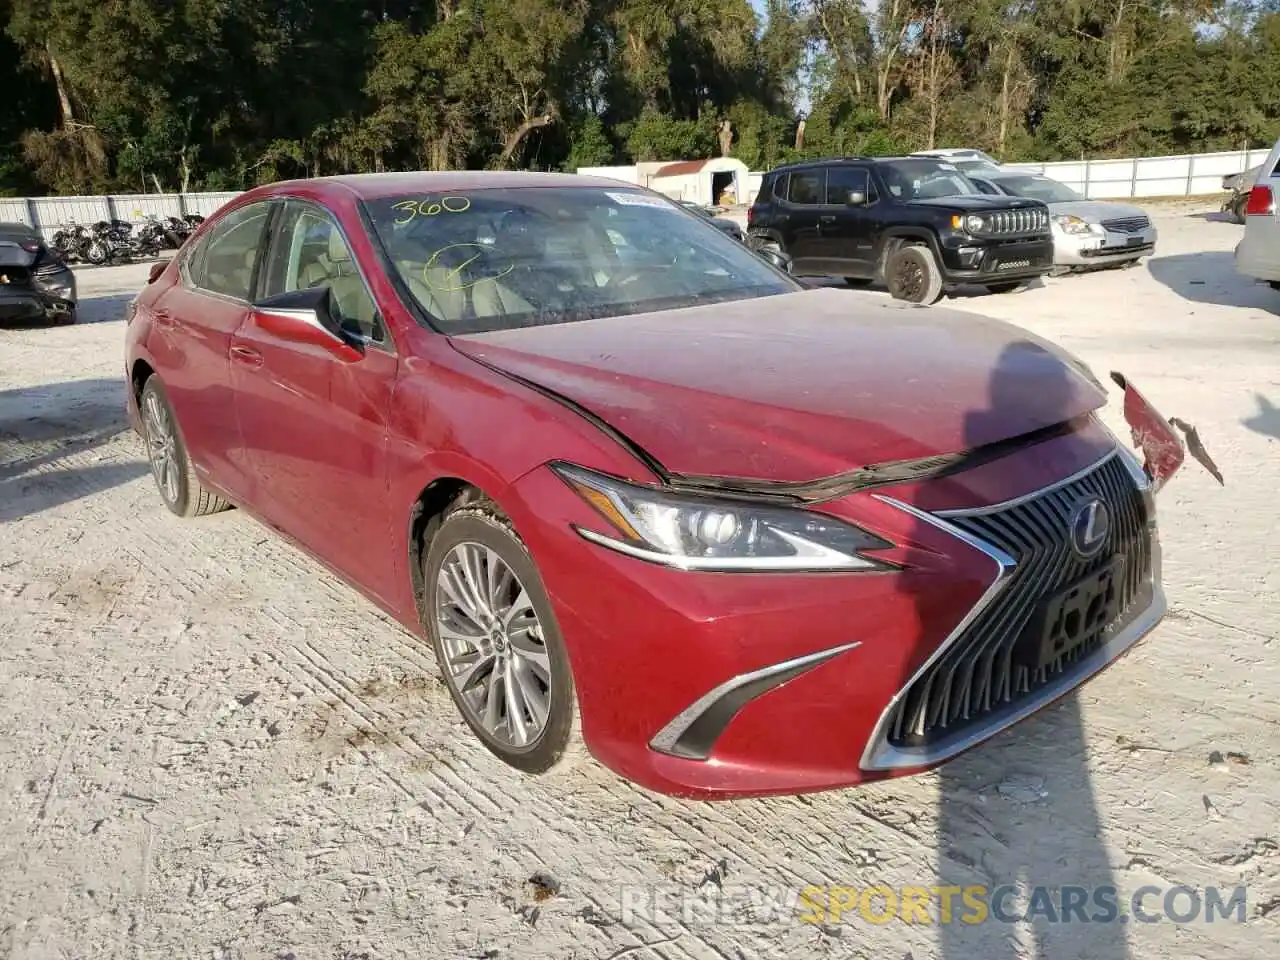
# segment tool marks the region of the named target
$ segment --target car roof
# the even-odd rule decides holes
[[[270,185],[269,192],[281,192],[304,185],[323,188],[326,184],[341,186],[365,201],[412,193],[438,193],[444,191],[465,190],[570,187],[604,189],[635,189],[636,185],[608,178],[573,174],[518,171],[459,171],[425,171],[349,174],[284,182]]]

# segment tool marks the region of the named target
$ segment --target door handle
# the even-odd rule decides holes
[[[230,354],[232,359],[249,366],[258,367],[262,366],[263,362],[263,357],[260,352],[252,348],[239,345],[235,345],[230,348]]]
[[[158,326],[166,328],[173,328],[177,326],[177,323],[170,311],[163,309],[158,309],[153,312],[153,319]]]

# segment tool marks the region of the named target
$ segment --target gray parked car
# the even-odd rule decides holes
[[[21,223],[0,222],[0,321],[43,321],[70,323],[75,321],[77,293],[74,274],[31,227]]]
[[[1049,207],[1054,241],[1054,276],[1085,269],[1119,265],[1130,266],[1154,252],[1158,232],[1143,208],[1128,203],[1087,199],[1066,185],[1043,175],[1001,168],[997,170],[966,173],[984,193],[1023,197],[1042,201]]]

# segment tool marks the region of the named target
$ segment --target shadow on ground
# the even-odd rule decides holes
[[[1205,212],[1201,212],[1191,213],[1186,215],[1188,218],[1211,222],[1223,223],[1237,225],[1241,225],[1228,211],[1215,211]]]
[[[1239,274],[1235,269],[1234,253],[1230,251],[1207,251],[1197,253],[1181,254],[1152,258],[1146,264],[1152,277],[1188,301],[1260,309],[1280,314],[1280,291],[1274,290],[1267,284]]]
[[[0,391],[0,523],[12,522],[133,480],[149,470],[144,460],[86,463],[82,455],[108,444],[112,439],[129,430],[124,402],[125,390],[123,379],[90,379]]]
[[[1255,399],[1258,409],[1256,414],[1241,421],[1242,425],[1251,431],[1271,438],[1280,440],[1280,410],[1267,397],[1260,393],[1255,393]]]

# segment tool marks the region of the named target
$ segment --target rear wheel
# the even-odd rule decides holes
[[[201,516],[229,509],[230,503],[203,487],[196,476],[167,396],[158,378],[153,375],[147,379],[140,396],[139,404],[152,474],[165,506],[174,514],[183,517]]]
[[[567,654],[550,603],[532,558],[504,514],[491,501],[479,500],[452,507],[430,541],[423,568],[425,625],[446,686],[468,725],[492,753],[516,769],[535,775],[547,771],[580,748],[575,688]]]
[[[885,271],[889,292],[896,299],[914,303],[927,304],[935,303],[942,296],[943,284],[939,268],[930,250],[925,246],[913,245],[900,248],[890,258]]]

